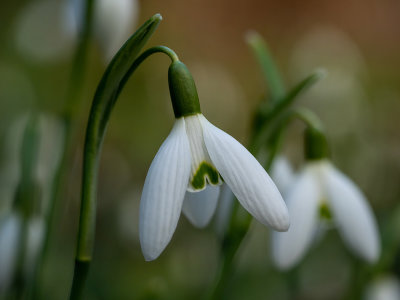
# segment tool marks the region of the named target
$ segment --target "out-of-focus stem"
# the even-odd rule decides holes
[[[87,0],[83,3],[84,7],[84,18],[82,21],[82,27],[79,33],[77,48],[74,55],[67,93],[65,100],[65,108],[62,116],[64,135],[62,151],[60,163],[56,171],[53,181],[49,206],[46,211],[46,215],[44,240],[42,248],[40,252],[37,264],[33,287],[33,297],[36,299],[40,298],[40,292],[39,288],[43,275],[43,265],[46,259],[51,238],[56,220],[57,210],[62,193],[64,184],[69,173],[67,169],[70,164],[70,159],[75,133],[75,124],[83,104],[80,97],[84,81],[89,46],[92,29],[95,0]]]

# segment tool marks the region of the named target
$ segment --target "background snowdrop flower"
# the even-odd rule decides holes
[[[60,119],[53,115],[45,113],[38,114],[38,140],[39,140],[37,161],[35,164],[34,177],[42,187],[42,194],[41,209],[46,213],[51,194],[51,186],[57,169],[60,162],[64,145],[63,141],[64,129],[63,125]],[[19,166],[20,160],[20,150],[22,146],[23,134],[25,129],[28,125],[31,114],[27,113],[21,115],[12,122],[5,135],[5,149],[3,158],[5,162],[0,172],[0,178],[6,178],[0,182],[0,188],[3,194],[7,199],[2,200],[9,203],[6,208],[10,207],[14,193],[21,175]]]
[[[397,278],[392,275],[385,275],[374,280],[367,288],[365,292],[364,300],[396,300],[400,299],[400,282]]]
[[[223,184],[220,189],[221,189],[220,194],[218,201],[218,206],[216,211],[216,215],[214,220],[215,230],[218,236],[222,239],[226,232],[229,225],[230,217],[232,213],[234,201],[234,196],[232,192],[229,187],[225,184]]]
[[[0,295],[4,293],[9,286],[14,275],[17,259],[18,251],[20,240],[20,236],[22,228],[22,220],[19,214],[13,213],[4,217],[0,222]]]
[[[95,0],[94,10],[93,25],[94,35],[104,55],[104,59],[108,63],[118,50],[128,38],[132,32],[134,27],[137,23],[139,10],[139,2],[136,0]],[[83,1],[79,0],[69,0],[70,4],[68,9],[69,21],[70,19],[69,29],[74,32],[77,33],[82,26],[83,14]]]
[[[53,62],[65,59],[71,54],[76,41],[76,32],[70,30],[68,23],[68,15],[65,13],[66,3],[62,1],[40,0],[27,3],[18,17],[15,28],[15,42],[17,50],[27,59],[31,61],[40,63],[47,62]]]
[[[36,216],[29,219],[27,225],[26,247],[24,264],[26,276],[30,277],[33,275],[42,246],[44,240],[45,226],[44,218]]]
[[[332,221],[337,227],[344,241],[351,251],[370,263],[374,262],[378,259],[380,252],[379,237],[376,222],[369,204],[360,190],[352,181],[339,171],[327,159],[309,161],[295,180],[287,195],[286,201],[291,217],[291,226],[287,233],[274,233],[272,246],[273,258],[277,266],[282,269],[288,269],[298,263],[305,254],[313,239],[320,223],[327,219]]]
[[[171,64],[169,71],[169,84],[172,102],[176,119],[173,129],[158,151],[151,165],[146,178],[141,198],[139,231],[142,250],[146,260],[153,260],[157,258],[170,241],[177,225],[183,204],[186,216],[195,224],[201,227],[207,224],[215,210],[217,203],[219,191],[219,185],[224,181],[228,185],[239,201],[258,221],[282,232],[289,228],[289,215],[285,204],[277,188],[264,169],[246,148],[229,135],[211,124],[201,113],[196,88],[191,75],[183,63],[176,61]]]
[[[272,166],[271,167],[271,177],[281,193],[282,194],[284,195],[292,183],[295,177],[294,171],[289,161],[285,156],[279,155],[273,162]]]
[[[94,29],[94,33],[104,53],[104,56],[107,62],[111,59],[128,38],[137,22],[139,9],[139,2],[136,0],[98,0],[95,6]]]

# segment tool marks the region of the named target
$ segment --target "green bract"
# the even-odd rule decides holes
[[[306,128],[304,135],[304,144],[305,158],[308,160],[318,160],[329,157],[329,149],[325,135],[319,130],[310,126]]]
[[[174,61],[170,66],[168,72],[168,77],[171,99],[175,116],[177,118],[184,116],[194,115],[201,112],[200,107],[199,100],[196,87],[193,79],[189,71],[185,65],[179,61]]]

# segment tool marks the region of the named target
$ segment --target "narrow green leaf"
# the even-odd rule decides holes
[[[289,93],[283,98],[273,107],[268,110],[264,111],[259,111],[256,132],[254,136],[254,141],[251,146],[254,152],[258,151],[262,146],[271,134],[274,129],[270,126],[272,121],[278,119],[282,114],[297,98],[300,94],[312,86],[316,83],[321,79],[325,77],[326,73],[324,70],[320,69],[303,79],[302,81],[289,91]]]
[[[285,88],[279,71],[274,61],[266,43],[263,39],[257,32],[252,31],[246,34],[246,40],[253,52],[262,70],[272,103],[275,103],[281,99],[285,94]]]
[[[311,87],[326,76],[326,71],[322,69],[318,69],[304,79],[289,91],[277,104],[273,109],[268,112],[265,118],[267,120],[271,119],[280,114],[285,108],[289,107],[300,94],[306,90]]]

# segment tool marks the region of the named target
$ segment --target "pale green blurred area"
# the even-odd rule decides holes
[[[191,71],[196,82],[204,115],[213,123],[245,144],[248,140],[253,110],[266,91],[260,70],[244,41],[244,34],[251,28],[265,37],[280,67],[288,88],[318,67],[324,67],[330,75],[303,96],[297,103],[313,109],[324,122],[333,154],[333,162],[359,185],[369,199],[381,226],[399,204],[400,190],[400,55],[400,1],[265,1],[259,0],[243,1],[179,0],[162,1],[140,0],[139,25],[155,13],[161,13],[164,19],[147,46],[162,44],[174,49]],[[96,246],[87,289],[87,299],[200,299],[210,286],[216,272],[218,241],[211,225],[205,230],[194,229],[183,216],[171,242],[161,256],[154,262],[145,262],[141,253],[138,235],[138,209],[141,190],[150,162],[173,124],[173,114],[169,99],[167,78],[168,58],[159,54],[146,61],[130,79],[114,110],[104,143],[99,180]],[[13,122],[24,112],[37,109],[56,114],[63,110],[74,46],[67,40],[61,47],[62,56],[50,60],[34,60],[21,50],[17,35],[22,10],[36,1],[8,1],[0,3],[0,135],[2,167],[6,165],[6,135]],[[46,263],[46,284],[43,291],[52,299],[66,299],[72,276],[79,207],[82,146],[89,109],[96,87],[106,67],[99,48],[92,42],[82,97],[82,111],[79,117],[79,132],[74,144],[76,156],[70,166],[70,174],[60,207],[58,225],[50,249],[50,258]],[[275,270],[270,261],[269,230],[255,221],[239,252],[237,270],[233,275],[227,299],[291,299],[282,274]],[[346,293],[354,262],[335,230],[331,231],[310,250],[300,268],[300,299],[339,299]],[[284,151],[297,167],[302,163],[302,125],[296,122],[289,132]],[[6,207],[10,199],[0,199],[0,208]],[[51,42],[45,55],[51,56]],[[4,181],[8,174],[0,177]]]

